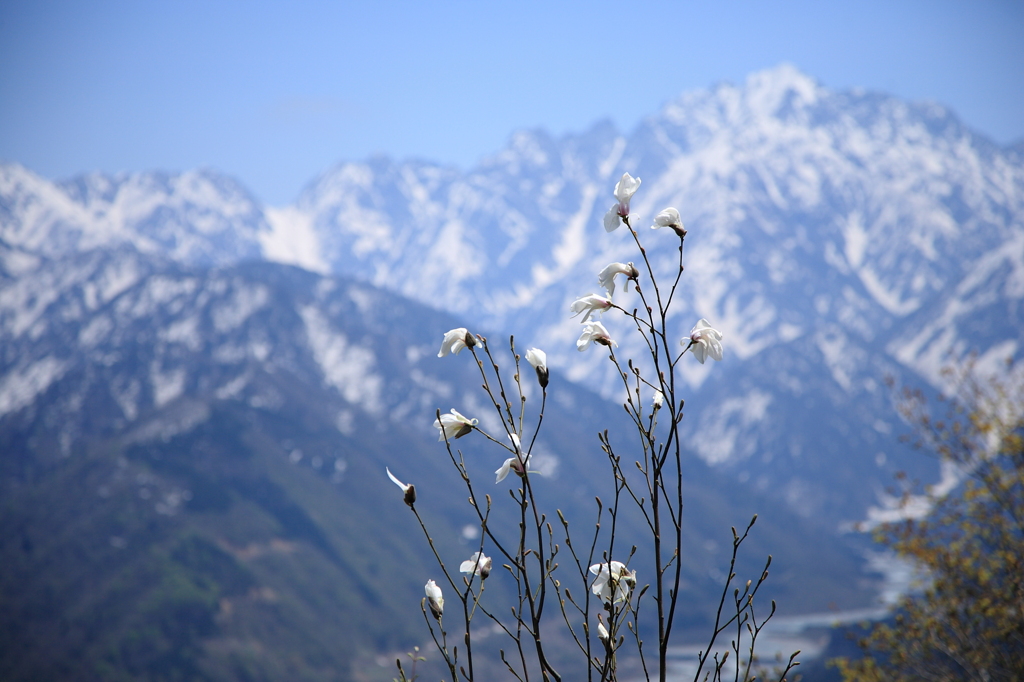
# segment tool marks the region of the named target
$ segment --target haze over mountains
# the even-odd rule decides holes
[[[666,205],[678,206],[690,231],[678,327],[680,336],[701,316],[726,332],[728,380],[704,384],[711,369],[693,364],[687,377],[694,391],[689,422],[705,444],[702,456],[784,492],[804,513],[849,521],[870,504],[895,469],[873,463],[889,459],[894,422],[880,383],[886,374],[936,385],[947,353],[979,352],[989,362],[1016,354],[1022,334],[1020,303],[1024,286],[1023,174],[1020,153],[990,144],[937,104],[914,104],[874,93],[829,91],[789,66],[752,75],[744,85],[684,94],[627,136],[605,123],[557,140],[539,130],[515,133],[508,146],[468,174],[418,161],[397,162],[386,158],[341,164],[315,179],[292,207],[265,208],[235,182],[209,171],[80,177],[54,185],[12,165],[2,173],[4,269],[9,278],[39,259],[118,242],[189,265],[226,264],[254,258],[292,262],[315,271],[353,276],[458,315],[467,325],[511,333],[547,349],[554,367],[611,397],[618,380],[599,354],[578,354],[572,346],[579,326],[566,315],[569,301],[597,289],[596,273],[608,262],[637,259],[626,231],[604,235],[599,220],[612,202],[610,188],[624,169],[644,179],[632,209],[645,222]],[[640,231],[655,264],[668,269],[678,256],[672,235]],[[832,511],[813,499],[834,496],[853,472],[866,486]],[[839,415],[827,432],[808,441],[799,424],[821,425]],[[861,452],[854,473],[847,451]],[[624,291],[617,301],[634,303]]]
[[[656,272],[669,272],[678,258],[678,237],[646,226],[666,205],[678,208],[689,231],[675,330],[681,338],[701,316],[726,333],[723,363],[686,366],[687,431],[698,481],[708,481],[695,534],[694,577],[716,556],[713,538],[747,512],[726,503],[737,488],[768,512],[765,552],[787,527],[817,546],[793,544],[778,587],[803,609],[825,606],[807,583],[827,571],[839,604],[862,604],[871,585],[858,583],[856,556],[837,533],[876,512],[897,469],[935,481],[938,467],[902,445],[885,378],[938,388],[946,359],[975,350],[989,366],[1019,353],[1024,327],[1024,155],[981,138],[940,105],[910,103],[873,92],[831,92],[789,66],[752,75],[745,84],[683,94],[627,135],[606,123],[557,139],[541,131],[518,131],[506,147],[469,172],[386,157],[341,164],[314,180],[291,207],[264,207],[239,184],[212,171],[84,176],[51,183],[12,163],[0,167],[0,433],[3,445],[5,596],[33,574],[51,582],[15,605],[31,627],[3,624],[28,653],[2,662],[14,680],[30,677],[40,641],[89,629],[70,615],[62,627],[39,615],[48,609],[83,614],[145,594],[156,605],[180,598],[203,617],[183,632],[173,619],[152,641],[188,643],[195,655],[178,666],[185,673],[223,679],[287,674],[284,660],[249,645],[330,620],[313,650],[328,651],[332,640],[347,640],[345,654],[318,667],[304,657],[303,674],[328,679],[365,651],[405,645],[417,628],[357,628],[345,615],[374,607],[386,622],[400,621],[424,580],[405,581],[384,558],[397,551],[408,565],[427,570],[400,503],[390,512],[364,513],[395,493],[380,475],[387,460],[404,467],[403,479],[445,487],[430,426],[436,408],[484,411],[466,363],[435,364],[440,334],[455,325],[547,350],[554,381],[567,378],[616,401],[618,380],[602,353],[574,350],[580,328],[567,309],[574,297],[598,291],[597,274],[608,262],[638,260],[627,230],[606,234],[600,223],[622,171],[643,179],[631,209]],[[551,480],[576,482],[581,506],[602,484],[587,460],[599,454],[590,436],[622,410],[564,382],[556,410],[572,427],[542,443]],[[162,661],[124,643],[134,615],[121,607],[101,638],[71,637],[64,657],[157,676]],[[436,513],[454,552],[465,516],[453,500]],[[642,354],[620,318],[604,316],[624,355]],[[81,572],[60,578],[78,539],[92,548]],[[108,571],[104,589],[75,590],[90,581],[84,566]],[[78,516],[83,533],[59,535],[69,512]],[[634,292],[616,291],[620,306],[640,305]],[[146,547],[116,572],[118,553]],[[314,613],[326,592],[329,617]],[[150,571],[165,577],[155,597]],[[41,502],[64,514],[38,515]]]

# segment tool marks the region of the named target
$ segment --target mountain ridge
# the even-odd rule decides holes
[[[392,654],[422,643],[416,608],[435,562],[383,467],[417,486],[421,507],[445,561],[462,561],[474,548],[472,514],[430,427],[437,410],[455,409],[492,423],[471,359],[435,357],[443,332],[459,326],[490,336],[501,365],[507,338],[545,349],[553,378],[535,464],[538,495],[566,513],[575,528],[588,528],[595,495],[607,495],[595,431],[607,427],[617,450],[626,453],[619,376],[602,352],[574,350],[580,326],[567,309],[575,297],[598,291],[597,273],[610,261],[641,261],[626,227],[607,234],[601,225],[616,180],[625,170],[644,180],[631,205],[653,274],[661,279],[686,264],[668,333],[683,338],[701,316],[725,333],[722,363],[683,362],[688,513],[684,629],[701,629],[731,526],[761,513],[744,572],[770,551],[775,557],[770,588],[788,613],[863,606],[878,592],[879,577],[863,572],[866,538],[850,531],[859,521],[891,515],[893,475],[930,482],[943,472],[897,438],[903,429],[885,381],[942,390],[942,365],[976,351],[979,366],[992,370],[1024,340],[1024,153],[979,137],[944,107],[867,92],[833,92],[789,66],[674,98],[626,134],[603,120],[576,134],[521,131],[471,170],[381,156],[327,168],[287,207],[264,207],[237,181],[206,168],[182,173],[90,174],[52,183],[15,164],[0,164],[0,574],[1,677],[15,679],[391,679]],[[459,442],[475,480],[489,491],[497,460],[472,435]],[[648,230],[652,217],[668,204],[678,208],[689,231],[683,249],[673,232]],[[646,354],[620,315],[603,316],[624,357]],[[628,310],[642,305],[635,291],[619,289],[614,301]],[[622,537],[636,535],[624,514]],[[640,551],[635,568],[650,576]]]
[[[454,406],[488,424],[487,402],[469,389],[480,380],[471,357],[436,358],[437,340],[457,319],[367,284],[258,260],[226,266],[187,266],[124,246],[74,254],[21,279],[51,282],[45,313],[17,326],[3,313],[21,308],[17,299],[0,301],[0,375],[21,385],[2,394],[22,396],[0,416],[0,552],[6,569],[0,573],[0,629],[9,645],[0,654],[0,672],[7,680],[71,675],[79,679],[188,677],[192,679],[390,679],[390,668],[371,663],[379,652],[405,651],[420,642],[417,608],[425,578],[437,575],[434,559],[383,467],[417,484],[419,508],[445,561],[460,561],[473,552],[475,519],[431,425],[436,410]],[[699,629],[713,609],[710,566],[723,560],[729,524],[742,524],[757,506],[762,518],[741,569],[747,571],[770,550],[779,574],[771,590],[794,611],[824,609],[821,597],[854,606],[868,598],[875,579],[860,574],[855,550],[808,526],[813,548],[784,538],[803,521],[754,493],[729,501],[736,485],[694,459],[689,470],[686,575],[687,607],[678,626]],[[592,459],[601,455],[594,428],[611,427],[616,442],[625,430],[621,410],[563,379],[557,369],[552,374],[545,424],[536,448],[537,492],[546,508],[558,506],[575,528],[589,528],[595,493],[608,498],[610,485]],[[500,460],[473,434],[459,443],[478,490],[505,492],[490,479]],[[620,539],[639,537],[641,520],[625,512],[619,520]],[[490,522],[499,535],[517,523],[498,503]],[[487,593],[497,595],[507,587],[498,576],[490,578]],[[807,569],[812,559],[830,567],[823,576]],[[507,364],[498,341],[497,362]]]
[[[895,428],[888,399],[878,391],[886,377],[942,388],[941,365],[974,349],[987,367],[1017,353],[1024,330],[1020,283],[1024,274],[1024,168],[1018,155],[973,132],[946,108],[865,91],[834,92],[786,65],[749,76],[746,81],[678,95],[626,135],[604,120],[579,133],[514,132],[508,145],[466,172],[424,161],[395,161],[384,156],[336,165],[311,181],[294,204],[281,208],[262,208],[241,189],[198,171],[184,179],[181,199],[160,189],[142,211],[75,210],[74,196],[111,196],[96,175],[51,186],[33,176],[21,183],[44,198],[58,192],[50,213],[18,212],[32,192],[12,193],[18,169],[0,167],[0,255],[9,280],[33,263],[78,243],[60,231],[89,233],[74,217],[100,215],[93,243],[122,240],[186,263],[226,263],[258,258],[294,263],[314,271],[356,277],[458,315],[481,328],[511,332],[545,348],[554,367],[611,398],[619,379],[599,355],[573,351],[578,325],[568,317],[568,302],[597,288],[596,274],[607,262],[637,260],[627,231],[604,234],[599,218],[612,202],[610,187],[623,169],[645,179],[632,204],[655,272],[671,272],[678,257],[671,235],[647,230],[648,219],[667,204],[679,207],[687,226],[686,265],[673,332],[684,337],[695,320],[703,316],[726,333],[726,361],[721,368],[743,392],[729,394],[705,384],[710,368],[694,364],[682,368],[691,393],[693,424],[703,424],[718,443],[706,457],[740,477],[768,477],[768,487],[787,485],[806,462],[809,443],[789,444],[772,422],[799,428],[801,421],[782,407],[810,391],[833,405],[839,429],[842,400],[873,405],[852,430],[866,435]],[[804,510],[840,525],[862,516],[896,468],[914,468],[910,456],[867,436],[849,447],[869,450],[860,472],[875,490],[829,512],[820,507]],[[759,365],[790,366],[767,357],[781,354],[808,357],[804,366],[767,374]],[[642,348],[612,327],[626,354],[642,355]],[[731,404],[728,419],[700,409],[704,405]],[[25,236],[35,229],[49,236],[43,249]],[[983,332],[962,333],[974,320],[985,320]],[[622,291],[616,300],[629,307],[633,294]],[[127,217],[110,229],[108,215]],[[742,452],[762,454],[760,466]]]

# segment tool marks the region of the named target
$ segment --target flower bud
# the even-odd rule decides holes
[[[413,507],[416,500],[415,486],[412,484],[405,484],[393,475],[387,467],[386,468],[387,474],[391,481],[403,490],[403,500],[408,506]]]
[[[433,616],[440,621],[443,611],[444,601],[441,590],[432,579],[425,584],[425,592],[430,609]]]
[[[535,348],[531,348],[526,353],[526,360],[534,367],[537,374],[539,384],[543,388],[547,387],[549,379],[549,374],[546,362],[546,354],[542,350]]]

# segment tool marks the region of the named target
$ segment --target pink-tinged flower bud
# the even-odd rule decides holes
[[[613,231],[619,227],[622,222],[628,222],[631,199],[641,184],[640,178],[633,178],[627,171],[615,186],[614,193],[617,203],[604,215],[603,224],[607,232]]]

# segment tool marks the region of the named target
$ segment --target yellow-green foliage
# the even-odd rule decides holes
[[[901,409],[922,444],[969,476],[954,493],[935,500],[931,515],[886,525],[878,529],[878,539],[904,557],[912,559],[926,570],[931,582],[922,594],[906,597],[893,623],[877,625],[861,643],[867,657],[856,661],[841,659],[835,661],[846,681],[935,680],[1024,680],[1024,372],[1010,365],[997,377],[979,381],[971,362],[949,373],[957,389],[942,420],[933,419],[920,393],[904,391]]]

